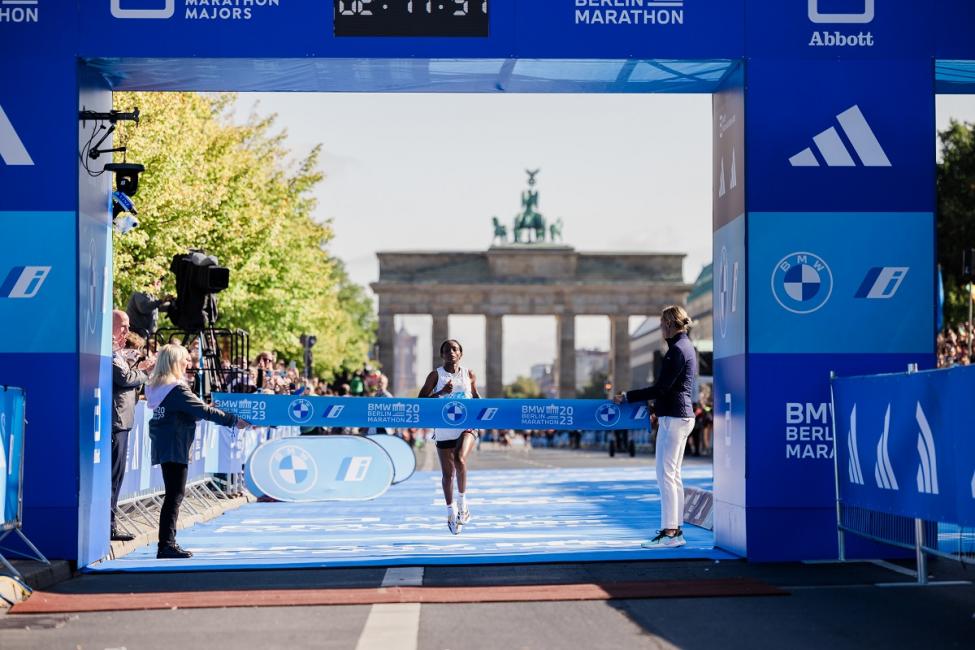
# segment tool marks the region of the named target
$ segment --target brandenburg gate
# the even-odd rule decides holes
[[[378,252],[379,280],[371,285],[378,298],[378,336],[379,358],[386,376],[394,376],[395,315],[432,315],[433,368],[441,364],[438,345],[448,338],[448,315],[484,315],[486,322],[486,377],[479,380],[486,397],[502,397],[503,316],[556,316],[558,345],[555,374],[560,398],[575,396],[575,315],[606,315],[611,320],[611,376],[615,390],[630,387],[629,316],[657,314],[668,304],[684,304],[692,285],[683,283],[683,254],[623,252],[584,253],[551,240],[561,240],[561,219],[547,227],[544,217],[537,211],[538,193],[534,188],[537,171],[528,171],[528,189],[522,193],[522,210],[515,217],[512,243],[507,242],[507,230],[494,218],[495,240],[501,241],[484,252]]]
[[[433,366],[441,364],[437,347],[448,337],[448,315],[484,315],[486,319],[486,380],[481,380],[488,397],[502,396],[503,316],[554,315],[557,319],[557,349],[556,374],[560,398],[575,396],[575,315],[607,315],[611,321],[611,371],[614,387],[630,387],[629,316],[659,313],[667,304],[683,304],[691,287],[682,278],[683,254],[611,253],[582,253],[568,246],[516,244],[490,247],[486,252],[379,252],[379,280],[371,285],[378,298],[379,329],[378,333],[379,359],[386,374],[392,377],[394,360],[395,315],[424,314],[432,315]]]

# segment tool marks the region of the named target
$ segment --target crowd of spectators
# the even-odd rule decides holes
[[[961,365],[970,365],[971,357],[969,353],[972,334],[967,323],[962,323],[955,327],[948,327],[937,336],[937,359],[939,368],[946,368]]]

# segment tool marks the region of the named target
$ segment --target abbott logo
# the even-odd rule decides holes
[[[131,5],[133,0],[111,0],[111,12],[113,17],[120,19],[167,19],[172,17],[175,13],[175,0],[154,0],[150,3],[143,0],[142,4],[158,5],[154,8],[128,8],[121,6],[124,4]]]
[[[893,471],[888,451],[888,440],[890,416],[890,405],[888,405],[885,415],[883,433],[877,444],[877,459],[875,465],[875,480],[878,488],[898,491],[899,487]]]
[[[890,299],[895,295],[909,271],[909,267],[874,267],[869,270],[854,297],[861,299]]]
[[[854,105],[836,116],[841,127],[860,160],[864,167],[892,167],[890,161],[858,106]],[[835,128],[832,126],[813,137],[814,144],[828,167],[853,167],[857,166]],[[820,164],[811,148],[806,148],[788,159],[792,167],[819,167]]]
[[[34,298],[41,288],[51,270],[50,266],[20,266],[12,268],[6,278],[0,286],[0,298],[27,299]]]
[[[873,21],[875,13],[875,0],[863,0],[863,11],[850,13],[826,13],[819,10],[820,0],[808,0],[808,12],[809,20],[818,24],[866,24]]]

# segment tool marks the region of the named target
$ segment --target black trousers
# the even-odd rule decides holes
[[[159,546],[171,545],[175,543],[176,529],[180,506],[184,497],[188,470],[188,465],[184,463],[162,463],[161,467],[165,488],[165,496],[160,513],[159,534]]]
[[[129,430],[112,431],[111,460],[111,510],[110,517],[112,534],[116,533],[116,525],[115,512],[126,467]]]

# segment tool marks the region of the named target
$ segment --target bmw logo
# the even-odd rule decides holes
[[[612,403],[604,403],[597,408],[595,418],[598,424],[603,427],[610,427],[618,423],[621,417],[622,413],[621,409],[616,405]]]
[[[314,408],[310,401],[303,399],[296,399],[291,402],[288,409],[288,413],[291,420],[299,425],[307,422],[314,416]]]
[[[821,308],[829,299],[833,289],[833,276],[827,263],[820,256],[807,252],[796,252],[788,255],[778,262],[773,272],[771,282],[773,295],[780,306],[788,311],[798,314],[806,314],[814,312]]]
[[[462,402],[456,401],[450,401],[442,408],[442,418],[447,424],[455,426],[463,424],[467,418],[467,408]]]
[[[274,483],[284,491],[292,493],[301,493],[306,492],[313,487],[317,479],[318,473],[317,465],[311,455],[303,449],[295,445],[288,445],[275,452],[269,460],[270,466],[270,475]]]

